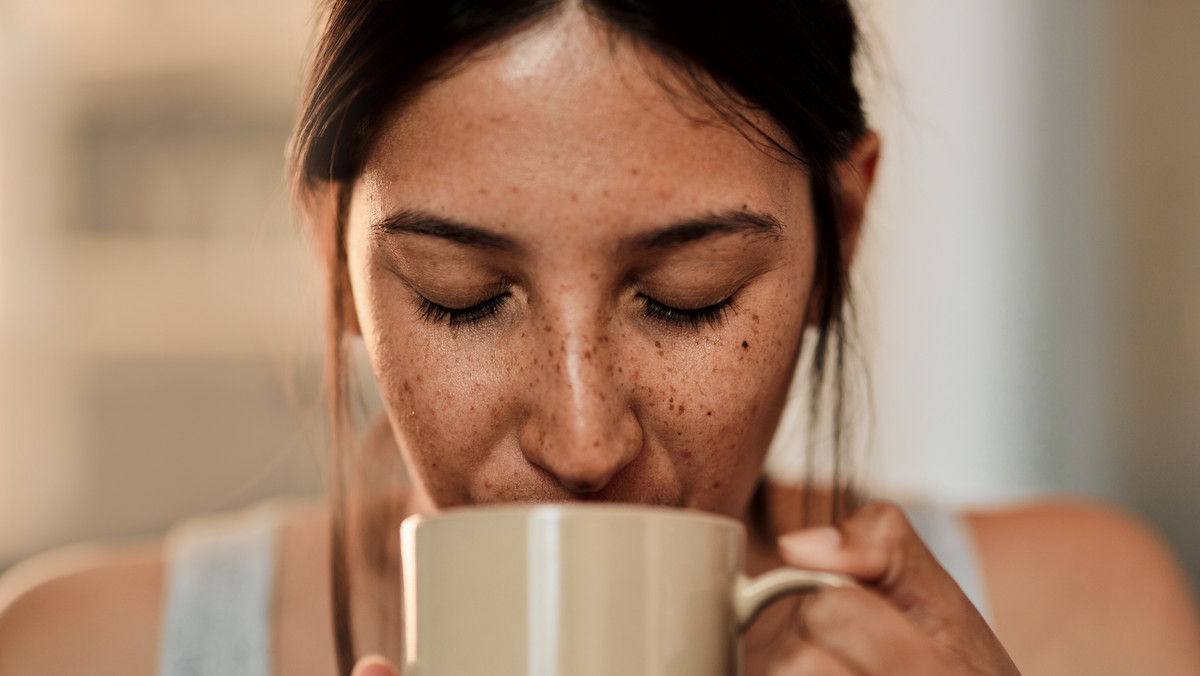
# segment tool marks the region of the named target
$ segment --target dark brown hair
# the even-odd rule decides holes
[[[843,502],[844,476],[839,470],[843,412],[843,361],[849,280],[842,246],[836,166],[865,132],[865,119],[852,72],[858,32],[848,0],[745,0],[736,3],[713,0],[575,0],[616,34],[632,38],[678,69],[690,89],[730,123],[785,161],[803,165],[809,178],[817,245],[815,279],[817,339],[810,368],[812,413],[815,421],[827,382],[833,391],[834,511]],[[325,26],[314,57],[290,151],[294,194],[309,216],[328,275],[327,373],[333,456],[328,477],[332,523],[332,558],[334,625],[340,671],[349,674],[355,658],[350,629],[349,588],[350,537],[354,529],[380,529],[387,524],[356,521],[347,504],[355,471],[366,463],[353,443],[348,403],[349,379],[345,338],[352,317],[344,238],[346,198],[385,119],[475,51],[546,17],[566,4],[563,0],[334,0],[328,2]],[[780,139],[750,121],[750,111],[764,112],[784,135]],[[378,567],[395,565],[386,554],[366,552]]]

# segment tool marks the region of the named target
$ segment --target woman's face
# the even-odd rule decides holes
[[[504,501],[612,500],[690,507],[740,516],[749,500],[782,407],[799,349],[813,280],[814,234],[805,173],[773,158],[725,124],[716,122],[706,105],[663,89],[664,65],[628,41],[611,38],[581,11],[569,10],[473,58],[449,77],[434,84],[386,124],[350,197],[347,243],[354,307],[396,438],[426,508]]]

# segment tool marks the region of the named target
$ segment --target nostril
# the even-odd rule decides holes
[[[608,486],[624,464],[611,467],[583,466],[577,461],[573,462],[564,457],[546,457],[539,454],[525,454],[526,459],[532,464],[548,474],[562,487],[573,494],[582,496],[601,492]]]
[[[559,477],[560,483],[566,488],[573,493],[584,494],[596,493],[604,489],[608,482],[607,480],[572,480]]]
[[[612,477],[606,473],[576,469],[573,471],[562,466],[552,458],[545,457],[540,453],[529,453],[530,447],[522,446],[521,452],[530,463],[545,472],[569,492],[582,495],[600,492],[607,486]]]
[[[551,392],[533,407],[528,418],[521,425],[517,445],[525,460],[547,473],[560,488],[581,499],[595,498],[612,484],[615,477],[639,455],[643,439],[640,426],[631,408],[617,406],[610,395],[605,403],[595,396],[596,392],[612,393],[594,388],[587,390],[582,397],[573,397],[570,392]]]

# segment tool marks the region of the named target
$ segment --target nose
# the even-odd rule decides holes
[[[542,335],[540,351],[547,359],[538,361],[538,378],[528,394],[533,403],[520,431],[520,446],[527,460],[553,475],[562,486],[575,493],[589,493],[603,490],[618,472],[638,456],[643,442],[641,427],[620,382],[616,350],[608,335],[602,318],[592,317],[548,324]]]

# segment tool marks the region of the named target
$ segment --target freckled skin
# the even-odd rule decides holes
[[[611,42],[582,12],[569,11],[536,29],[516,36],[429,88],[385,125],[350,199],[347,242],[354,306],[393,430],[414,481],[421,510],[504,500],[606,499],[692,507],[742,517],[781,410],[800,345],[814,268],[813,228],[805,174],[763,153],[734,130],[713,122],[705,105],[666,93],[657,80],[666,66],[628,41]],[[697,215],[744,208],[772,215],[786,226],[776,235],[728,233],[660,250],[630,250],[630,239]],[[511,251],[485,250],[427,235],[381,233],[370,226],[388,215],[415,208],[508,237],[517,244]],[[647,314],[641,295],[687,310],[712,305],[732,296],[735,303],[718,325],[673,326]],[[420,296],[452,309],[477,305],[502,292],[510,294],[497,312],[476,324],[453,327],[421,317]]]

